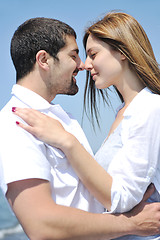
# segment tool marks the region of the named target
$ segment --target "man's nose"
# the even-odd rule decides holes
[[[83,71],[85,68],[85,66],[83,62],[82,61],[81,59],[78,67],[79,72],[80,71]]]

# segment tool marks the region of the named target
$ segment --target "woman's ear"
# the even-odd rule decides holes
[[[40,67],[44,70],[48,70],[49,68],[48,62],[49,56],[49,55],[45,50],[41,50],[37,52],[36,57],[36,61],[39,66]]]

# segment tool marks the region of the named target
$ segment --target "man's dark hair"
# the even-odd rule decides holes
[[[44,50],[52,56],[53,58],[58,60],[57,55],[60,49],[64,47],[66,43],[66,37],[67,35],[76,37],[76,33],[70,26],[65,23],[55,19],[49,18],[45,18],[39,17],[41,18],[33,18],[26,21],[21,25],[17,29],[14,34],[11,41],[11,55],[16,71],[17,76],[16,77],[17,81],[22,78],[26,75],[33,70],[36,59],[36,55],[39,50]]]

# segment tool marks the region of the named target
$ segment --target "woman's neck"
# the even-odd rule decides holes
[[[118,90],[121,94],[124,100],[125,104],[125,105],[129,105],[130,103],[137,94],[145,87],[143,83],[142,83],[134,72],[130,70],[126,71],[124,76],[120,83],[116,86]]]

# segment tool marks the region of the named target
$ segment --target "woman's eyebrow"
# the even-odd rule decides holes
[[[91,48],[87,50],[86,52],[88,55],[91,50]]]

